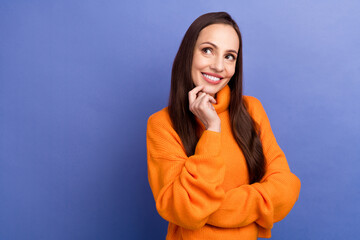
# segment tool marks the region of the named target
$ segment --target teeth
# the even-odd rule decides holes
[[[208,75],[203,73],[204,76],[209,79],[213,81],[219,81],[220,79],[220,78]]]

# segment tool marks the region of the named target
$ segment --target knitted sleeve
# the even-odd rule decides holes
[[[282,220],[290,211],[298,198],[301,186],[300,181],[290,170],[284,154],[277,143],[271,128],[269,120],[263,107],[259,100],[253,97],[247,97],[249,102],[250,114],[260,126],[261,132],[260,137],[262,144],[267,166],[265,175],[261,181],[250,185],[243,185],[228,191],[219,209],[210,216],[207,222],[208,224],[224,228],[233,228],[245,226],[255,221],[259,226],[259,237],[271,237],[270,230],[275,222]]]
[[[180,139],[175,130],[171,127],[170,120],[167,114],[160,112],[152,115],[148,120],[147,129],[147,145],[148,179],[156,204],[156,208],[159,214],[166,220],[184,228],[191,229],[195,229],[200,228],[205,225],[210,214],[214,212],[220,205],[225,195],[224,191],[220,186],[224,180],[225,166],[223,160],[219,158],[220,150],[221,133],[205,130],[198,141],[194,155],[187,157]]]

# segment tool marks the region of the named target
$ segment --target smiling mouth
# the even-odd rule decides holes
[[[203,73],[202,74],[203,76],[208,79],[214,82],[217,82],[221,80],[222,78],[217,77],[213,76]]]

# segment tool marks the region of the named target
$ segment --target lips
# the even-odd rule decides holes
[[[212,73],[208,73],[202,72],[203,78],[208,82],[212,84],[216,84],[220,82],[220,81],[224,78],[219,75]]]

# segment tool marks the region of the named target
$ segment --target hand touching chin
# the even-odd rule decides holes
[[[208,94],[214,97],[216,93],[212,88],[208,86],[204,86],[204,87],[205,88],[200,91]]]

